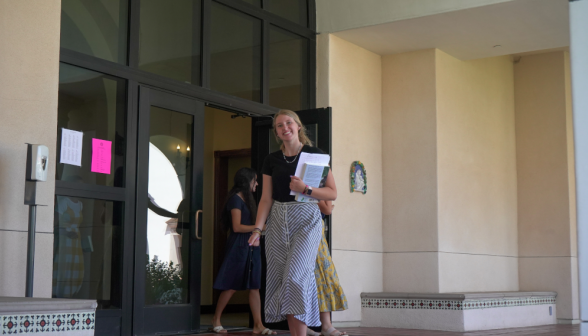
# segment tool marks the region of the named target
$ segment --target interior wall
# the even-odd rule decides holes
[[[204,169],[203,188],[203,221],[202,234],[203,238],[202,255],[201,305],[213,305],[213,261],[214,213],[214,152],[228,150],[251,148],[251,119],[238,117],[233,119],[231,117],[233,114],[206,106],[205,111]],[[245,291],[236,293],[229,303],[248,303],[247,294]],[[228,181],[232,181],[232,176],[230,176]]]
[[[29,1],[3,0],[0,4],[0,97],[0,187],[0,262],[0,296],[25,296],[28,219],[28,206],[24,206],[24,190],[27,143],[43,144],[49,147],[48,180],[38,183],[38,202],[45,205],[37,209],[34,295],[40,297],[50,297],[52,288],[53,222],[55,171],[55,157],[59,71],[60,17],[61,4],[60,0],[33,0]]]
[[[437,49],[436,54],[438,194],[439,268],[439,292],[508,291],[518,291],[517,234],[517,186],[513,62],[510,56],[495,57],[468,61],[461,61]]]
[[[361,317],[360,293],[382,291],[382,158],[381,97],[381,57],[334,36],[321,35],[318,42],[318,57],[323,59],[328,58],[328,62],[319,62],[317,77],[319,87],[328,81],[328,90],[319,91],[317,102],[320,106],[331,106],[333,110],[332,123],[333,139],[332,167],[338,191],[338,195],[333,213],[332,255],[340,280],[348,301],[349,309],[342,312],[334,312],[332,316],[333,321],[359,324]],[[349,170],[352,162],[358,160],[365,164],[368,188],[366,194],[350,193]]]
[[[577,269],[575,181],[569,64],[569,53],[562,51],[535,55],[522,56],[515,67],[516,127],[517,144],[519,247],[519,273],[521,290],[541,290],[548,289],[557,291],[557,318],[564,320],[579,319]]]
[[[437,192],[436,96],[435,49],[384,56],[382,60],[382,87],[383,179],[384,190],[383,197],[384,207],[383,211],[384,269],[384,290],[392,292],[439,292],[438,265]]]

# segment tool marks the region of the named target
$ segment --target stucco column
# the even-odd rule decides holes
[[[570,0],[569,6],[570,12],[570,48],[574,127],[576,169],[577,199],[578,256],[580,295],[580,305],[581,335],[588,335],[588,94],[588,46],[588,0]]]
[[[28,228],[28,207],[24,203],[26,156],[26,143],[42,144],[49,147],[48,181],[38,184],[37,199],[46,206],[37,208],[34,285],[34,297],[51,297],[52,293],[54,192],[56,159],[57,116],[58,98],[61,0],[0,0],[0,296],[20,297],[25,295],[26,260]]]

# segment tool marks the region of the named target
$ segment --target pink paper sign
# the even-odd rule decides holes
[[[111,170],[111,148],[112,142],[110,141],[92,138],[92,156],[91,171],[93,172],[105,174],[110,174]]]

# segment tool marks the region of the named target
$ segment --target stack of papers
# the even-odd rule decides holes
[[[321,182],[324,184],[330,168],[329,167],[330,156],[327,154],[314,154],[303,152],[301,152],[297,167],[294,175],[301,178],[305,184],[315,188],[321,187]],[[291,191],[290,195],[294,195],[296,201],[303,202],[313,202],[317,204],[318,200],[302,193]]]

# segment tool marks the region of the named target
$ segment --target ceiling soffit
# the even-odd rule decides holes
[[[380,55],[394,54],[432,48],[437,48],[461,60],[467,60],[565,47],[569,46],[569,17],[567,0],[516,0],[491,5],[448,12],[337,32],[334,35]]]

